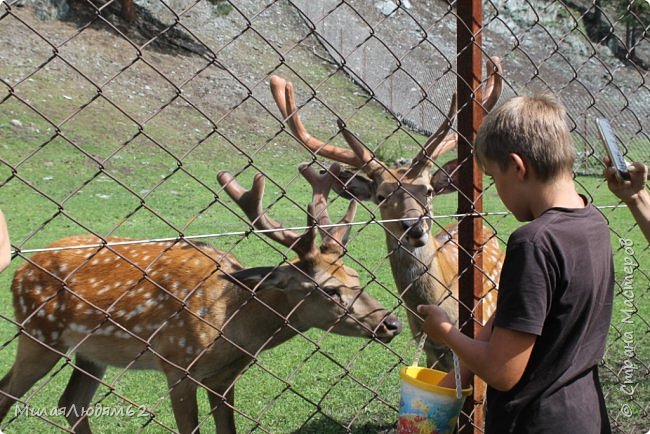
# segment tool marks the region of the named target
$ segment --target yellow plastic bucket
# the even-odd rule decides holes
[[[409,366],[401,369],[400,376],[402,380],[400,406],[397,434],[453,434],[465,398],[473,392],[471,387],[462,390],[462,399],[457,399],[455,389],[441,387],[437,385],[447,373],[423,367]]]

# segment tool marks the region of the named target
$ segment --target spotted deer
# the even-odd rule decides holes
[[[435,237],[430,237],[432,200],[435,196],[458,191],[454,187],[458,164],[456,160],[450,161],[432,173],[435,159],[457,145],[457,133],[448,134],[456,111],[454,95],[448,115],[440,127],[428,140],[409,166],[393,169],[381,161],[339,121],[339,126],[351,150],[341,148],[324,142],[309,134],[302,123],[297,111],[292,83],[278,76],[271,76],[271,89],[275,102],[295,137],[313,154],[352,166],[356,171],[342,171],[337,177],[340,182],[333,187],[341,195],[362,201],[369,200],[378,205],[384,228],[393,278],[406,306],[411,333],[415,337],[420,337],[422,321],[415,311],[419,304],[437,304],[444,308],[450,317],[456,322],[458,317],[458,223],[443,228]],[[485,319],[490,317],[496,307],[496,284],[502,266],[504,255],[493,232],[485,228],[478,243],[483,249],[484,294],[476,301]],[[482,104],[489,111],[496,103],[501,92],[500,59],[492,58],[487,64],[488,79]],[[452,358],[447,348],[427,341],[425,348],[428,366],[436,364],[440,369],[450,370]],[[367,177],[360,175],[358,169],[362,171]]]
[[[236,379],[259,354],[312,327],[343,335],[371,338],[387,343],[401,331],[401,322],[361,287],[358,273],[342,263],[349,225],[328,229],[327,197],[332,185],[332,175],[320,175],[304,164],[300,170],[313,187],[312,203],[308,207],[307,230],[301,235],[286,229],[267,215],[262,206],[265,181],[261,173],[255,176],[251,190],[247,191],[227,172],[218,173],[218,181],[255,226],[271,239],[295,252],[298,258],[284,265],[244,269],[234,256],[204,244],[194,244],[187,240],[139,244],[123,238],[109,238],[102,247],[87,249],[77,247],[100,242],[95,236],[68,237],[52,244],[52,250],[36,254],[16,272],[12,286],[16,320],[21,331],[14,365],[0,383],[0,418],[4,418],[14,402],[18,400],[68,352],[76,352],[75,367],[59,403],[62,408],[87,408],[109,365],[133,369],[154,369],[162,371],[166,378],[178,429],[182,433],[198,432],[197,387],[206,388],[218,434],[234,433],[234,392]],[[70,414],[66,417],[76,433],[90,433],[89,420]],[[352,222],[356,209],[352,201],[341,223]],[[322,245],[317,244],[317,226],[321,232]]]

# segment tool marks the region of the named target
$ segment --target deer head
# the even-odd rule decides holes
[[[262,207],[262,199],[264,191],[264,176],[257,173],[250,191],[244,190],[228,172],[220,172],[218,179],[225,190],[245,213],[255,228],[262,230],[270,238],[294,251],[298,258],[284,265],[273,267],[259,267],[232,273],[232,278],[256,291],[273,289],[283,291],[289,300],[288,304],[299,306],[292,314],[298,321],[343,335],[375,337],[384,342],[388,342],[402,330],[401,322],[361,288],[358,272],[343,264],[342,259],[346,252],[346,245],[350,227],[345,225],[352,222],[356,209],[356,203],[351,201],[347,211],[337,226],[331,227],[327,209],[329,192],[335,176],[339,174],[341,168],[335,163],[327,174],[319,175],[307,164],[302,164],[299,171],[312,186],[312,203],[308,206],[307,229],[300,235],[284,228],[265,213]],[[318,228],[323,242],[318,247],[316,234]]]
[[[431,201],[434,196],[456,191],[453,186],[457,173],[458,162],[453,160],[434,171],[435,161],[439,156],[455,147],[458,140],[457,133],[449,133],[456,113],[456,98],[452,97],[450,108],[441,126],[427,141],[409,166],[393,169],[382,162],[339,120],[338,125],[351,149],[343,149],[324,142],[310,135],[302,124],[297,111],[292,83],[274,75],[271,79],[271,89],[275,102],[296,138],[313,153],[351,166],[363,172],[364,176],[355,171],[342,171],[338,177],[341,182],[334,185],[335,190],[341,195],[359,200],[370,200],[379,205],[382,218],[388,221],[383,225],[393,238],[413,247],[420,247],[426,244],[429,238]],[[488,78],[482,104],[487,112],[495,105],[502,90],[502,81],[500,75],[500,58],[493,57],[487,63]]]

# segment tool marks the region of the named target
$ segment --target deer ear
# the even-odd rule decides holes
[[[373,180],[369,179],[362,175],[358,171],[347,169],[342,169],[338,175],[339,182],[333,182],[333,189],[338,195],[348,199],[354,199],[360,201],[372,200],[376,188],[376,184]]]
[[[227,278],[237,284],[243,284],[251,290],[258,291],[270,288],[276,288],[281,289],[285,287],[285,278],[287,274],[284,269],[286,267],[254,267],[226,274]]]
[[[456,192],[459,179],[458,178],[459,169],[458,161],[455,159],[446,163],[431,176],[431,180],[430,182],[435,194],[439,195]]]

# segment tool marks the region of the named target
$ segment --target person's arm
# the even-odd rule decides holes
[[[452,324],[444,310],[435,305],[423,305],[418,307],[418,312],[425,317],[424,330],[434,342],[443,343],[456,353],[465,366],[480,377],[489,385],[495,389],[503,391],[509,390],[517,384],[522,376],[528,363],[536,338],[533,334],[519,332],[499,327],[495,327],[488,341],[482,341],[470,338],[463,334]]]
[[[460,360],[460,368],[462,389],[470,385],[474,373],[468,369],[466,365]],[[493,314],[483,327],[476,338],[479,341],[489,341],[492,329],[492,325],[494,320],[494,316]],[[438,384],[439,386],[449,388],[455,388],[455,373],[452,369]]]
[[[650,195],[646,187],[648,172],[648,168],[644,164],[637,162],[633,163],[629,166],[630,180],[619,181],[616,175],[616,169],[612,167],[609,159],[605,156],[605,162],[607,166],[604,174],[607,180],[609,189],[621,200],[627,205],[645,237],[650,242]]]
[[[0,210],[0,271],[3,271],[9,264],[11,260],[11,245],[8,232],[7,226],[5,221],[4,214]]]

